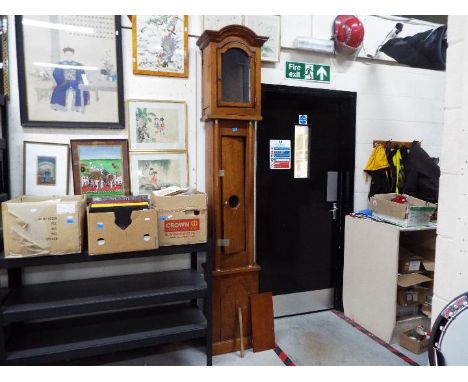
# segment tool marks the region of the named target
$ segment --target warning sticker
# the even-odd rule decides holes
[[[200,220],[198,219],[181,219],[179,220],[166,220],[164,223],[164,231],[167,232],[177,232],[194,231],[198,231],[200,228]]]
[[[291,169],[291,140],[270,140],[270,169]]]

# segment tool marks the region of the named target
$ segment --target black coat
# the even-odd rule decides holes
[[[428,154],[414,141],[413,144],[409,152],[405,162],[405,182],[403,192],[404,193],[432,203],[437,203],[438,199],[439,188],[440,168]]]

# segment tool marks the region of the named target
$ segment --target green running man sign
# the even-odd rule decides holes
[[[286,78],[310,81],[315,81],[327,83],[330,83],[331,78],[330,67],[329,65],[325,65],[310,63],[292,62],[286,61]]]

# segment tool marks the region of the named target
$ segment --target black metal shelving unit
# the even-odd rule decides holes
[[[212,262],[209,244],[196,244],[164,247],[149,251],[95,256],[89,256],[86,252],[68,255],[20,258],[6,258],[0,255],[0,267],[7,270],[9,286],[0,289],[0,363],[18,365],[47,364],[166,343],[205,337],[206,345],[207,366],[212,364],[211,333],[211,276]],[[33,285],[24,285],[22,281],[24,267],[90,262],[169,255],[191,253],[191,268],[182,270],[108,277]],[[206,252],[206,259],[202,271],[198,271],[198,254]],[[199,299],[203,299],[203,310],[198,305]]]

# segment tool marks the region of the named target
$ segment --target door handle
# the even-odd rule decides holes
[[[331,212],[332,212],[332,218],[333,220],[337,220],[339,208],[337,207],[337,203],[335,202],[333,202],[332,209],[328,211]]]

